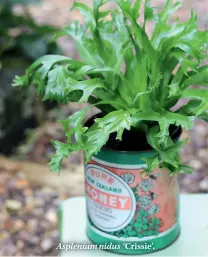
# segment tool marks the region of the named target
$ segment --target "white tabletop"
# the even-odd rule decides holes
[[[141,255],[144,256],[208,256],[208,194],[204,194],[200,195],[181,195],[181,233],[179,239],[174,244],[163,250],[146,255]],[[90,242],[85,233],[86,224],[85,197],[75,197],[77,198],[72,198],[63,202],[60,208],[62,217],[60,221],[62,229],[61,230],[61,241],[69,244],[74,243],[79,244],[86,243],[90,243]],[[121,255],[99,250],[70,250],[66,251],[62,250],[61,255],[64,256],[121,256]]]

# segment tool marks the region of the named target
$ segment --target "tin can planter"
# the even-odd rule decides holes
[[[129,152],[115,151],[108,149],[103,149],[99,154],[90,161],[85,170],[86,183],[87,213],[88,217],[87,234],[90,240],[95,244],[99,245],[99,249],[107,250],[118,253],[127,254],[141,254],[150,253],[165,248],[174,242],[179,235],[180,229],[178,213],[179,209],[179,189],[177,176],[169,177],[168,172],[157,168],[150,176],[142,177],[141,174],[145,167],[142,158],[153,155],[154,151],[134,152]]]

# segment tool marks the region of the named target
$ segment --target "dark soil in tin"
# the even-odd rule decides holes
[[[117,133],[115,133],[111,134],[109,139],[107,143],[103,148],[108,149],[115,151],[126,151],[130,152],[143,151],[147,151],[152,150],[151,146],[149,145],[147,141],[145,132],[141,130],[135,129],[137,128],[133,128],[129,131],[125,130],[122,137],[122,141],[116,139]],[[179,139],[182,132],[182,128],[173,126],[171,127],[170,128],[170,134],[173,140],[177,140]],[[89,127],[93,125],[95,118],[102,118],[104,114],[100,113],[91,118],[86,122],[86,126]]]

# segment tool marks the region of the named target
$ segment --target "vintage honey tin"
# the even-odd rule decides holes
[[[165,248],[174,242],[177,238],[180,232],[179,219],[179,197],[178,180],[177,176],[168,177],[168,172],[159,168],[154,171],[151,175],[144,177],[141,174],[145,168],[145,164],[142,158],[153,155],[154,151],[138,152],[122,152],[105,149],[103,149],[97,156],[93,158],[86,167],[85,172],[87,211],[88,220],[87,229],[87,235],[92,242],[99,245],[101,249],[124,254],[139,254],[150,253]]]

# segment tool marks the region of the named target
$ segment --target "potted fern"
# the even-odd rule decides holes
[[[181,1],[174,3],[168,0],[163,10],[157,14],[149,0],[144,1],[144,20],[141,25],[138,21],[140,11],[141,1],[115,0],[116,8],[105,12],[101,7],[107,2],[103,0],[94,0],[93,9],[80,2],[75,2],[73,8],[79,10],[84,16],[86,23],[81,25],[76,21],[55,36],[57,38],[64,35],[68,35],[76,41],[77,47],[83,61],[75,60],[64,56],[54,55],[45,56],[36,61],[26,72],[25,76],[16,78],[13,85],[23,87],[34,85],[38,94],[43,95],[43,99],[56,100],[63,103],[74,102],[88,102],[89,106],[76,113],[67,119],[59,121],[63,126],[66,134],[66,143],[52,141],[56,149],[56,154],[50,162],[51,171],[60,173],[60,162],[74,152],[84,151],[86,162],[85,174],[86,178],[87,211],[88,217],[87,233],[89,238],[103,248],[116,252],[134,254],[147,253],[164,248],[177,239],[180,230],[178,214],[179,197],[178,192],[177,173],[192,173],[192,168],[180,163],[179,152],[188,139],[180,140],[181,129],[190,129],[195,118],[201,118],[207,120],[208,98],[208,91],[204,89],[208,82],[208,68],[204,61],[206,57],[208,35],[208,31],[199,31],[196,14],[192,11],[190,19],[184,23],[171,17],[181,5]],[[83,122],[88,111],[93,106],[99,107],[101,113],[84,124]],[[149,21],[156,23],[151,38],[146,34],[146,26]],[[174,108],[180,99],[190,99],[182,108]],[[190,87],[197,84],[202,87]]]

